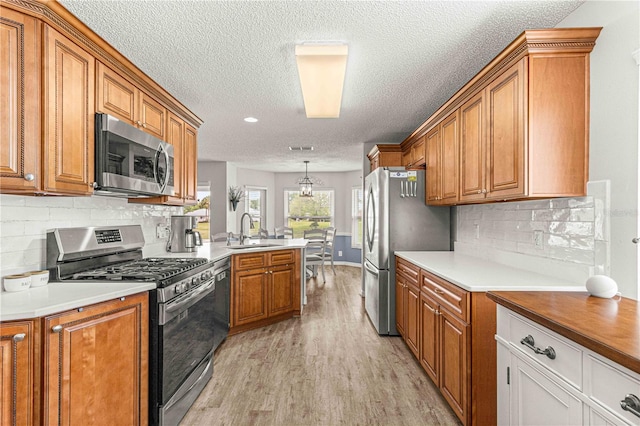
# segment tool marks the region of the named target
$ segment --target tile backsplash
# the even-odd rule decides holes
[[[100,196],[84,197],[58,197],[2,195],[0,197],[0,276],[46,268],[45,251],[47,230],[56,228],[92,226],[127,225],[140,224],[145,238],[144,256],[160,255],[165,252],[166,239],[156,239],[156,228],[158,224],[170,224],[170,215],[180,215],[183,211],[182,207],[174,207],[138,204],[130,204],[124,199]]]
[[[588,196],[576,198],[562,198],[478,205],[458,206],[456,210],[457,223],[455,249],[460,252],[509,264],[513,266],[547,274],[558,274],[571,281],[581,282],[594,273],[609,274],[609,181],[588,182]]]

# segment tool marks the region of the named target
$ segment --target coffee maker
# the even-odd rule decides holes
[[[167,251],[176,253],[195,252],[197,246],[202,246],[202,241],[200,233],[195,230],[197,223],[197,218],[193,216],[179,215],[175,216],[171,216],[171,231],[168,243],[167,244]]]

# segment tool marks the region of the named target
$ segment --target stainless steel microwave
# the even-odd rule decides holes
[[[95,193],[99,195],[113,195],[133,198],[163,195],[174,195],[174,150],[173,146],[127,123],[107,114],[97,113],[95,120],[95,170],[96,176]]]

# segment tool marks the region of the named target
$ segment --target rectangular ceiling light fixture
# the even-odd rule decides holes
[[[341,102],[348,50],[348,46],[344,44],[313,44],[296,45],[295,54],[307,118],[338,118],[340,114]]]
[[[315,147],[311,146],[301,146],[297,147],[289,146],[289,150],[292,151],[313,151]]]

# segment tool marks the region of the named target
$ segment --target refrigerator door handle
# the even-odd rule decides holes
[[[418,196],[417,191],[417,181],[414,181],[413,184],[414,189],[413,192],[413,196],[416,197]]]
[[[367,261],[365,261],[365,269],[369,272],[370,272],[376,276],[380,275],[379,274],[379,271],[371,266],[370,266],[371,264]]]

